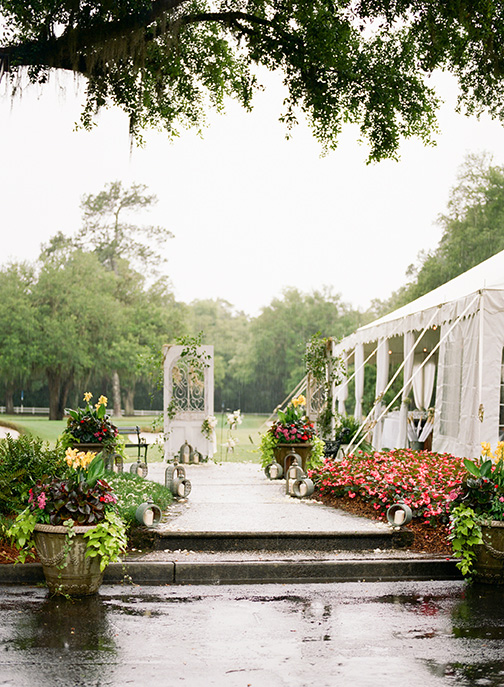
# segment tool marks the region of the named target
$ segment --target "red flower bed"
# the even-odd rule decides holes
[[[467,474],[461,459],[448,454],[440,454],[427,451],[416,452],[409,449],[398,449],[389,451],[351,455],[340,461],[326,459],[323,466],[311,471],[310,475],[320,496],[347,497],[351,498],[360,497],[363,501],[372,505],[378,519],[384,519],[387,508],[400,499],[411,508],[414,518],[420,518],[432,524],[448,522],[448,516],[451,502],[457,497],[462,480]]]

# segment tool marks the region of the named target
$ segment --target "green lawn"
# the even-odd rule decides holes
[[[266,417],[256,415],[244,415],[242,424],[230,433],[234,439],[238,442],[233,451],[228,451],[224,445],[228,439],[229,428],[226,422],[226,414],[218,416],[217,439],[217,452],[214,458],[217,462],[260,462],[258,447],[260,436],[258,432]],[[0,424],[4,421],[13,427],[40,437],[53,446],[66,425],[66,421],[49,421],[45,416],[13,415],[0,415]],[[145,417],[121,418],[114,422],[119,426],[139,425],[142,430],[151,432],[154,415]],[[162,460],[161,453],[156,449],[150,449],[148,455],[148,461]],[[131,449],[127,452],[134,458],[135,450]]]
[[[226,414],[218,416],[217,437],[217,452],[214,458],[216,462],[260,462],[259,448],[260,435],[258,430],[264,431],[263,424],[267,417],[252,414],[243,416],[243,423],[229,433],[229,427],[226,423]],[[228,451],[225,445],[229,434],[238,442],[233,451]]]

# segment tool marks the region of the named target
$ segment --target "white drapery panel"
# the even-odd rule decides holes
[[[403,342],[403,349],[404,363],[403,374],[404,384],[401,396],[401,402],[399,422],[399,430],[397,440],[396,447],[402,448],[407,446],[407,430],[408,408],[408,397],[410,393],[412,385],[412,378],[414,359],[414,352],[415,340],[413,332],[405,332]]]
[[[423,365],[425,356],[421,353],[415,355],[413,370],[414,377],[413,380],[413,393],[416,407],[420,410],[427,410],[430,406],[434,387],[434,383],[436,368],[436,364],[433,359],[428,361]]]
[[[362,342],[356,345],[354,354],[355,376],[355,408],[354,415],[358,420],[362,420],[362,406],[364,387],[364,348]]]
[[[376,356],[377,365],[376,380],[376,398],[380,397],[387,387],[389,372],[389,361],[388,340],[382,337],[379,341]],[[373,436],[373,445],[379,451],[382,447],[383,418],[377,422],[374,429]],[[375,406],[374,417],[377,421],[385,407],[381,400]]]

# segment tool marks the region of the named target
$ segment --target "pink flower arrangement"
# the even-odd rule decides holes
[[[351,455],[340,461],[325,459],[323,467],[310,471],[309,475],[321,495],[358,497],[371,504],[377,513],[378,519],[384,519],[387,508],[400,499],[411,508],[414,517],[433,523],[448,523],[450,504],[458,497],[463,479],[468,476],[461,459],[448,454],[442,454],[425,451],[416,452],[409,449],[397,449],[388,451]]]

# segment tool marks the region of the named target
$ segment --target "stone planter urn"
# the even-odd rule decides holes
[[[284,476],[294,459],[287,458],[290,453],[297,453],[301,458],[301,467],[304,473],[306,470],[307,461],[311,453],[312,445],[307,443],[279,443],[274,449],[274,455],[276,462],[283,466]]]
[[[75,536],[68,540],[66,527],[41,524],[35,524],[34,537],[36,549],[41,562],[48,587],[51,593],[73,596],[84,596],[96,593],[103,580],[103,571],[100,571],[100,557],[85,557],[87,542],[83,535],[94,528],[93,526],[74,526]]]
[[[504,522],[500,521],[490,521],[486,524],[481,526],[482,534],[483,544],[476,547],[476,559],[474,563],[474,577],[477,581],[494,584],[504,584]]]

